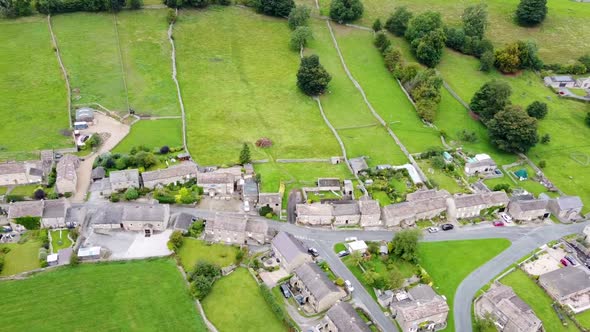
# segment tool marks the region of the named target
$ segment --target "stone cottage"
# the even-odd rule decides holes
[[[67,193],[73,193],[76,191],[77,181],[77,175],[76,171],[80,163],[78,157],[73,155],[67,154],[62,157],[57,164],[56,169],[56,178],[55,187],[57,192],[62,194]]]
[[[308,254],[300,241],[295,238],[292,234],[284,232],[279,232],[273,239],[271,242],[271,248],[275,256],[279,261],[280,266],[289,273],[300,266],[306,263],[312,262],[312,256]]]
[[[143,172],[141,175],[143,182],[143,187],[151,189],[173,183],[183,183],[197,176],[197,165],[189,161],[174,165],[167,168],[153,171]]]
[[[403,332],[429,331],[433,331],[445,328],[449,309],[445,299],[439,295],[428,285],[419,285],[412,288],[405,294],[398,294],[398,297],[391,304],[391,309],[393,316],[398,323]]]
[[[136,169],[127,169],[129,170],[114,171],[110,172],[109,176],[109,180],[111,187],[111,191],[118,191],[125,190],[132,187],[136,188],[140,188],[140,180],[139,171]]]
[[[345,296],[345,293],[340,289],[330,280],[322,269],[314,263],[307,263],[300,266],[294,270],[294,275],[290,280],[290,284],[293,289],[303,297],[304,308],[312,309],[310,311],[317,313],[327,310],[339,300]]]

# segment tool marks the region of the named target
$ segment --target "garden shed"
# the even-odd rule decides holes
[[[528,173],[525,169],[521,169],[515,172],[514,171],[514,175],[521,181],[527,180],[528,178]]]

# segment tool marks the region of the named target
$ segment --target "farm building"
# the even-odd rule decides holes
[[[310,204],[296,204],[296,219],[297,223],[313,225],[331,225],[333,221],[332,206],[329,204],[315,203]]]
[[[122,219],[121,222],[124,229],[131,231],[144,231],[148,235],[155,231],[164,231],[167,227],[170,214],[170,206],[166,204],[134,204],[132,205],[125,205],[123,209]]]
[[[574,79],[570,76],[563,75],[561,76],[550,76],[544,77],[544,81],[545,85],[554,88],[574,88],[576,85],[576,80]]]
[[[333,305],[328,311],[325,317],[317,328],[318,332],[370,332],[371,330],[359,315],[351,304],[347,302],[340,301]]]
[[[257,207],[259,209],[265,206],[268,207],[272,208],[273,212],[277,215],[280,215],[282,207],[282,197],[280,193],[259,193]]]
[[[259,194],[258,183],[253,180],[255,179],[249,178],[244,180],[243,179],[244,183],[242,189],[242,198],[244,202],[249,202],[253,207],[258,200]]]
[[[191,226],[197,219],[196,217],[192,215],[187,213],[182,212],[172,215],[170,219],[170,223],[174,226],[173,227],[174,230],[178,230],[186,234]]]
[[[271,242],[271,248],[275,256],[282,268],[283,268],[289,273],[303,264],[311,262],[312,258],[306,251],[301,242],[295,238],[289,233],[283,232],[279,232],[273,239]]]
[[[60,199],[58,200],[48,200],[44,201],[44,206],[43,213],[41,221],[42,227],[47,228],[58,228],[66,226],[65,222],[66,216],[67,211],[70,205],[66,199]]]
[[[366,162],[364,157],[357,157],[359,158],[355,158],[349,159],[349,163],[351,168],[352,168],[354,174],[359,174],[360,172],[369,168],[367,162]]]
[[[111,190],[114,191],[124,190],[131,187],[138,188],[140,187],[140,180],[139,171],[136,169],[127,169],[129,170],[114,171],[110,172],[109,177],[109,181],[111,186]]]
[[[323,270],[316,264],[312,263],[306,263],[295,269],[293,277],[289,281],[292,288],[296,293],[300,293],[303,298],[304,307],[309,307],[310,311],[318,313],[328,309],[345,295],[327,276]]]
[[[391,311],[403,332],[408,332],[421,330],[432,331],[443,329],[446,327],[446,322],[449,310],[449,307],[444,298],[436,293],[430,286],[421,284],[412,288],[406,292],[399,293],[391,304]]]
[[[361,216],[360,219],[360,226],[365,227],[377,226],[381,225],[381,209],[378,201],[370,199],[366,197],[361,197],[358,202],[360,212]]]
[[[143,182],[143,187],[151,189],[173,183],[180,183],[185,182],[197,176],[197,165],[192,162],[184,162],[177,165],[171,166],[167,168],[153,171],[143,172],[141,175]]]
[[[561,220],[566,222],[575,220],[581,217],[582,210],[583,204],[579,196],[563,196],[558,198],[549,200],[548,207],[549,211],[554,215]]]
[[[346,201],[336,201],[332,203],[333,211],[332,209],[333,219],[333,224],[337,226],[342,225],[355,225],[359,224],[361,216],[358,202],[354,200],[350,200]]]
[[[30,162],[16,162],[0,163],[0,186],[15,185],[24,184],[39,183],[43,181],[44,173],[41,162],[34,161]]]
[[[581,266],[575,267],[570,265],[541,275],[539,278],[539,283],[547,292],[551,297],[562,305],[570,308],[575,314],[590,309],[590,274],[586,268]]]

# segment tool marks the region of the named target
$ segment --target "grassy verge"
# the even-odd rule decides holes
[[[219,244],[215,244],[209,245],[202,241],[191,238],[185,238],[183,244],[178,253],[181,262],[186,271],[192,269],[196,262],[202,260],[224,267],[233,264],[235,256],[238,251],[236,247]]]
[[[71,247],[72,243],[70,239],[68,238],[69,230],[57,230],[49,232],[51,233],[52,243],[53,253],[57,253],[59,251],[58,250]]]

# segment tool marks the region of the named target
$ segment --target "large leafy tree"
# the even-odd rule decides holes
[[[491,142],[504,151],[513,152],[525,153],[538,142],[537,125],[537,120],[531,117],[523,110],[517,106],[509,106],[497,113],[488,123],[489,134]]]
[[[309,40],[313,39],[312,31],[309,27],[305,26],[298,26],[291,34],[290,47],[294,50],[299,51],[301,48],[306,46]]]
[[[256,10],[260,13],[272,16],[283,17],[288,17],[291,11],[295,6],[294,0],[254,0],[254,6]]]
[[[301,6],[297,6],[293,8],[289,14],[288,19],[288,24],[291,30],[295,30],[298,27],[303,26],[307,26],[311,11],[309,7],[303,5]]]
[[[396,233],[392,241],[393,250],[390,252],[395,256],[403,260],[414,263],[417,263],[419,259],[418,252],[418,242],[422,236],[421,230],[416,229],[407,229]]]
[[[548,111],[548,107],[546,103],[538,101],[534,101],[534,102],[527,106],[526,111],[528,115],[537,119],[542,119],[547,115]]]
[[[359,0],[332,0],[330,7],[330,18],[340,23],[345,23],[353,21],[361,17],[364,11],[363,3]]]
[[[315,96],[322,94],[326,89],[331,79],[330,75],[320,63],[318,55],[312,55],[310,56],[306,56],[301,59],[300,67],[297,76],[297,85],[306,95]]]
[[[441,28],[431,31],[422,38],[414,39],[411,44],[412,48],[417,59],[422,63],[429,67],[433,68],[440,62],[444,46],[445,46],[446,36],[443,30]]]
[[[410,20],[412,19],[413,15],[405,6],[397,7],[387,20],[385,26],[388,31],[398,36],[404,36]]]
[[[533,26],[539,24],[544,20],[546,16],[548,11],[547,4],[547,0],[521,0],[517,8],[516,13],[516,17],[517,21],[520,25],[527,26]]]
[[[23,16],[27,16],[32,14],[31,0],[0,0],[0,17],[13,18]]]
[[[484,35],[487,24],[487,5],[483,3],[478,4],[474,5],[468,7],[464,10],[462,18],[464,31],[467,36],[476,37],[482,39]]]
[[[470,107],[472,111],[479,115],[482,120],[486,122],[492,119],[496,113],[504,109],[510,103],[511,87],[504,81],[493,80],[484,84],[474,95],[470,103]]]
[[[416,16],[409,21],[407,29],[405,32],[405,38],[411,42],[416,39],[421,38],[425,36],[430,32],[439,29],[443,29],[443,23],[439,12],[427,11]]]

